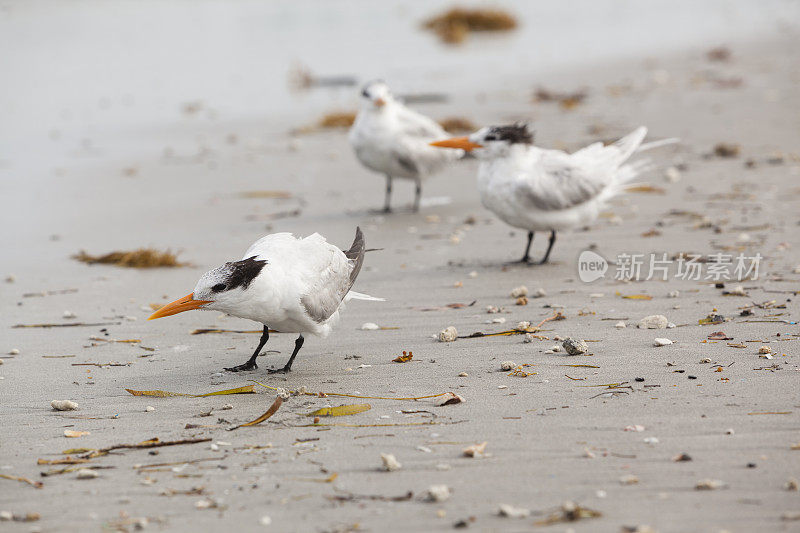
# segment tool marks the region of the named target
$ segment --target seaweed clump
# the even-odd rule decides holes
[[[475,9],[453,8],[448,11],[424,22],[423,27],[436,33],[443,42],[454,44],[462,43],[470,32],[481,32],[492,31],[497,32],[514,30],[517,26],[517,19],[510,14],[498,9]]]
[[[163,252],[158,250],[147,248],[142,248],[132,251],[114,251],[103,255],[93,256],[82,250],[72,258],[88,264],[107,264],[129,268],[181,267],[187,265],[178,261],[176,255],[168,250]]]

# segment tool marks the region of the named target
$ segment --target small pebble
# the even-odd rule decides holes
[[[725,434],[729,435],[733,435],[735,434],[735,430],[732,428],[730,428],[725,431]]]
[[[477,278],[478,276],[478,272],[476,271],[472,271],[469,273],[469,277],[472,278]]]
[[[639,478],[637,476],[630,474],[620,477],[619,481],[623,485],[629,485],[636,484],[639,482]]]
[[[546,296],[547,295],[546,291],[542,288],[537,288],[530,297],[535,298],[541,298]]]
[[[659,347],[665,346],[673,344],[673,341],[669,339],[665,338],[657,338],[655,339],[654,340],[654,346]]]
[[[9,355],[18,355],[20,352],[20,350],[16,348],[12,348],[9,352],[8,351]]]
[[[625,322],[621,321],[618,321],[615,325],[614,327],[620,329],[626,328],[626,326]]]
[[[771,347],[765,345],[761,345],[763,346],[759,347],[758,352],[760,354],[770,354],[773,352],[772,351]]]
[[[659,439],[655,437],[647,437],[642,440],[647,444],[653,445],[659,443]]]
[[[498,317],[490,320],[488,323],[497,324],[501,324],[506,322],[506,318],[504,317]]]
[[[361,329],[362,330],[378,330],[381,328],[377,324],[369,322],[362,324]]]
[[[680,295],[680,291],[676,290],[675,290],[668,292],[668,297],[671,298],[678,298]]]
[[[516,508],[510,505],[506,504],[500,504],[498,507],[497,514],[502,517],[513,518],[527,518],[530,514],[530,510],[523,508]]]
[[[443,471],[447,471],[451,469],[451,466],[448,464],[444,463],[440,463],[435,466],[436,470]]]
[[[496,306],[492,305],[488,305],[486,308],[486,312],[489,314],[496,314],[500,312],[502,310]]]
[[[460,372],[458,375],[458,377],[468,377],[468,373],[464,372]]]
[[[668,182],[673,183],[679,182],[681,178],[681,174],[677,167],[671,166],[665,170],[664,177]]]
[[[220,408],[223,410],[229,410],[233,409],[233,405],[231,404],[225,404]]]
[[[793,478],[791,478],[784,484],[784,489],[788,491],[796,491],[800,490],[800,484],[799,484],[797,479]]]
[[[75,313],[71,312],[73,311],[65,310],[63,313],[63,318],[71,319],[76,317]]]
[[[268,526],[272,524],[272,520],[270,516],[266,515],[265,515],[261,517],[259,521],[260,525],[264,526]]]
[[[695,490],[714,490],[726,487],[726,485],[723,481],[711,479],[706,479],[698,481],[695,485]]]
[[[532,343],[535,338],[531,333],[526,333],[523,338],[523,343]]]
[[[146,406],[145,412],[151,412],[155,411],[155,407],[151,406]]]
[[[501,370],[505,371],[509,371],[516,367],[516,363],[513,361],[508,360],[510,361],[505,361],[501,362],[500,366]]]
[[[520,296],[520,297],[516,299],[515,304],[516,305],[520,306],[524,306],[528,304],[528,298],[525,296]]]

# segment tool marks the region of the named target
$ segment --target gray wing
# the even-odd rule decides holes
[[[343,252],[348,261],[341,261],[342,264],[332,264],[328,266],[326,272],[309,292],[301,298],[301,303],[310,317],[318,323],[324,322],[336,312],[344,298],[352,286],[362,266],[365,252],[365,243],[362,231],[357,227],[354,241],[350,249]]]
[[[582,204],[599,196],[608,185],[607,181],[578,166],[565,165],[563,160],[557,165],[545,165],[541,168],[533,169],[539,174],[532,179],[519,180],[516,187],[516,193],[524,201],[543,211],[562,210]]]
[[[406,107],[402,107],[398,113],[398,117],[401,129],[403,134],[412,137],[417,137],[424,140],[430,139],[433,140],[440,140],[449,137],[447,133],[437,122]]]

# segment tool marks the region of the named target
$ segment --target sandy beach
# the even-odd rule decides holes
[[[353,21],[372,44],[392,47],[390,72],[380,73],[377,46],[345,65],[340,55],[358,57],[359,43],[341,36],[341,52],[288,43],[292,52],[273,53],[269,45],[304,19],[328,38],[345,33],[332,11],[310,16],[319,4],[231,7],[209,2],[183,22],[178,3],[138,10],[124,2],[118,8],[135,22],[160,13],[192,37],[161,54],[170,23],[155,22],[151,41],[129,28],[136,50],[101,41],[114,33],[112,11],[103,8],[79,23],[90,2],[71,12],[45,13],[52,3],[8,3],[0,15],[0,44],[15,46],[1,63],[16,77],[3,88],[0,134],[0,194],[4,200],[0,294],[0,400],[4,430],[0,439],[0,511],[21,520],[2,522],[3,531],[421,531],[589,531],[731,532],[800,530],[800,340],[798,296],[800,285],[800,68],[796,3],[768,2],[756,17],[738,1],[703,34],[701,22],[689,21],[661,53],[652,20],[637,30],[620,29],[617,51],[599,44],[586,63],[526,51],[525,39],[550,33],[547,8],[516,5],[523,26],[517,36],[472,37],[463,47],[447,48],[419,29],[419,21],[442,7],[393,2],[380,9],[406,27],[386,31]],[[398,182],[390,217],[373,213],[383,200],[383,179],[360,166],[347,143],[346,129],[300,131],[329,111],[356,110],[356,87],[296,91],[286,80],[298,61],[321,75],[384,76],[404,93],[444,93],[447,101],[413,105],[436,120],[459,115],[479,125],[530,120],[539,145],[574,150],[597,140],[613,140],[644,124],[651,140],[679,137],[681,143],[650,152],[654,167],[638,190],[618,197],[592,227],[560,234],[549,265],[507,266],[524,252],[525,236],[481,207],[475,185],[477,161],[465,160],[426,184],[421,212],[411,214],[412,185]],[[260,325],[212,312],[196,312],[148,322],[152,308],[189,293],[202,272],[240,256],[253,241],[269,232],[319,233],[346,250],[358,225],[371,251],[353,289],[387,299],[383,302],[351,301],[328,339],[309,337],[290,374],[270,375],[291,353],[294,335],[273,334],[255,372],[233,374],[221,369],[245,361],[257,343]],[[671,261],[668,280],[615,280],[620,253],[675,257],[680,253],[761,255],[758,276],[741,281],[709,278],[681,279]],[[80,263],[70,257],[82,250],[95,254],[146,247],[177,251],[182,268],[133,269]],[[604,279],[581,282],[577,258],[588,249],[610,261]],[[452,325],[460,336],[513,330],[522,321],[541,326],[536,338],[518,334],[437,341],[439,332]],[[116,449],[75,464],[57,464],[107,447],[153,440],[198,442],[139,449]],[[265,10],[291,21],[254,45],[252,26]],[[586,93],[575,108],[533,99],[536,88]],[[369,410],[341,417],[308,417],[317,408],[369,403]],[[294,391],[265,423],[230,430],[265,413],[278,395],[274,387]],[[586,340],[589,352],[575,357],[553,349],[564,337]],[[649,315],[664,315],[672,327],[661,330],[636,327]],[[564,502],[577,503],[582,519],[562,522]],[[254,394],[191,397],[251,385]],[[188,396],[136,397],[125,390],[179,392]],[[80,406],[75,411],[54,411],[51,400],[71,400]],[[380,454],[393,454],[403,467],[385,472]],[[447,486],[450,498],[438,502],[427,493],[436,485]],[[421,57],[419,73],[397,50],[404,48]],[[508,46],[516,68],[491,61]],[[462,397],[461,404],[436,405],[447,391]],[[546,235],[536,235],[533,257],[544,254]],[[528,289],[525,306],[510,294],[521,285]],[[468,458],[465,448],[486,442],[484,452]],[[517,509],[519,517],[498,516],[501,504]],[[202,327],[236,332],[192,334]],[[567,55],[590,45],[576,39]],[[642,50],[622,47],[640,38]],[[78,468],[98,475],[80,480]],[[409,363],[391,361],[413,351]],[[18,79],[30,69],[30,87]],[[625,3],[605,2],[619,12]]]

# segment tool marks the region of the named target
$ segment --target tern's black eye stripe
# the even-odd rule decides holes
[[[498,138],[494,135],[489,135],[485,137],[485,140],[490,141],[498,140],[496,139]]]
[[[370,96],[367,90],[365,88],[361,93],[363,97],[367,98],[371,97]]]
[[[226,285],[222,283],[220,283],[213,286],[212,286],[211,290],[214,292],[221,292],[225,290],[226,289]]]

